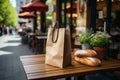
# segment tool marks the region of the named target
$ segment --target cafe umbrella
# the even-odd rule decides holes
[[[37,11],[42,12],[41,16],[42,15],[42,17],[41,20],[42,22],[41,22],[41,26],[43,26],[45,22],[45,15],[42,15],[42,14],[44,14],[44,12],[47,12],[48,11],[48,6],[42,2],[38,1],[37,2],[31,2],[21,7],[21,8],[24,11],[34,12],[35,15],[37,15],[37,13],[36,13]],[[34,33],[37,28],[37,22],[36,22],[37,21],[37,18],[34,19]],[[44,26],[45,27],[45,26]]]
[[[44,12],[48,11],[48,6],[45,4],[41,2],[37,1],[38,2],[31,2],[21,7],[23,11],[31,11],[29,12],[35,11]]]
[[[36,18],[36,16],[30,12],[21,12],[23,13],[19,13],[18,16],[19,18],[23,18],[32,19]],[[28,23],[25,21],[19,21],[19,23],[20,25]]]
[[[29,12],[25,12],[21,13],[17,16],[20,18],[33,18],[37,17],[33,14]]]
[[[84,5],[81,5],[77,3],[73,3],[72,6],[72,13],[77,13],[77,9],[79,6],[80,11],[79,9],[80,12],[84,12],[84,8],[85,9]],[[66,10],[66,13],[70,13],[71,7],[70,5],[66,6],[66,9],[63,10]]]
[[[75,2],[72,6],[72,13],[77,13],[77,4]],[[66,13],[70,13],[71,7],[70,5],[66,6],[66,9],[63,10],[66,10]]]

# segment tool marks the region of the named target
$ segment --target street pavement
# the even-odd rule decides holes
[[[0,80],[26,80],[26,77],[24,71],[22,67],[22,65],[20,61],[20,58],[19,57],[23,55],[31,55],[32,53],[32,52],[28,47],[27,45],[21,43],[21,39],[19,35],[13,34],[15,35],[6,35],[0,36]]]
[[[26,80],[26,78],[22,65],[20,61],[20,56],[27,55],[33,55],[32,51],[29,49],[27,44],[22,44],[21,41],[21,37],[19,35],[13,34],[15,35],[6,35],[0,36],[0,80]],[[61,78],[63,79],[56,79],[59,80],[65,80],[65,78]]]

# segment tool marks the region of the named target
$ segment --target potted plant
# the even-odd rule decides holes
[[[97,33],[93,34],[90,40],[90,44],[97,53],[97,57],[101,59],[106,59],[107,52],[108,50],[107,49],[110,39],[110,38],[109,34],[108,34],[104,32],[95,32]]]
[[[90,46],[90,42],[92,31],[93,30],[87,29],[84,31],[82,31],[80,35],[79,35],[77,40],[79,40],[77,41],[81,43],[79,44],[82,44],[82,49],[86,49],[91,48]]]

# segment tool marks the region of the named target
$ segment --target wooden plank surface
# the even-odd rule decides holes
[[[106,60],[102,61],[102,65],[99,67],[92,67],[88,66],[78,63],[75,61],[74,60],[72,61],[72,65],[63,69],[48,65],[45,64],[45,55],[43,54],[41,55],[35,55],[25,56],[21,56],[20,59],[23,65],[23,67],[27,76],[28,80],[43,79],[47,79],[45,80],[51,79],[55,79],[65,77],[67,77],[79,75],[83,75],[97,72],[110,71],[116,70],[120,70],[120,61],[118,60]]]

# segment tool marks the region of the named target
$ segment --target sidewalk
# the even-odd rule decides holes
[[[28,46],[23,44],[21,44],[21,38],[17,35],[2,35],[4,36],[0,36],[0,80],[26,80],[25,76],[26,77],[24,72],[20,61],[19,56],[26,55],[31,55],[32,53],[30,49],[28,49]]]
[[[22,65],[20,61],[20,58],[18,57],[25,55],[33,55],[31,50],[29,49],[27,44],[25,45],[21,43],[21,39],[20,36],[16,35],[4,35],[0,37],[0,80],[26,80],[26,78]],[[56,79],[59,80],[66,80],[63,78],[61,79]]]

